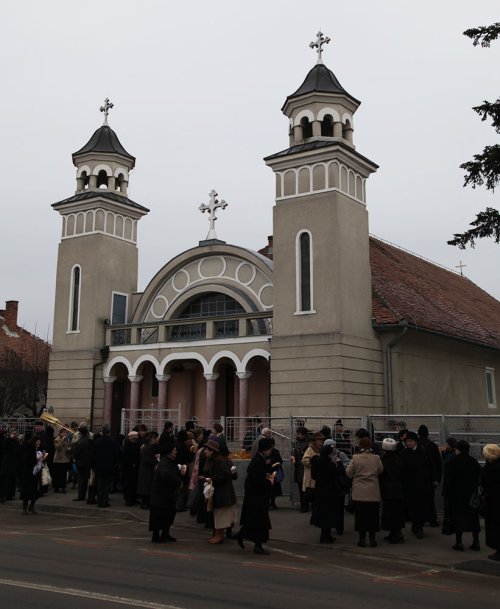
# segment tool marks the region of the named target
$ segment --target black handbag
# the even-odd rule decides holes
[[[473,511],[484,517],[487,513],[487,501],[483,491],[482,487],[479,486],[474,492],[471,497],[469,503],[470,506]]]

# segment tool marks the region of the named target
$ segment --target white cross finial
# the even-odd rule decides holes
[[[317,64],[321,64],[323,63],[322,59],[323,45],[330,42],[330,37],[324,37],[322,32],[320,30],[317,34],[317,39],[309,44],[309,47],[313,49],[315,48],[317,49],[318,57]]]
[[[207,235],[206,240],[217,239],[215,231],[215,221],[217,220],[216,213],[216,209],[224,209],[227,207],[228,203],[223,200],[219,202],[217,199],[218,194],[213,188],[209,194],[210,200],[208,204],[201,204],[198,209],[203,213],[208,210],[209,214],[210,229]]]
[[[108,117],[109,111],[114,107],[114,103],[110,102],[109,98],[105,98],[104,105],[100,107],[100,111],[104,113],[104,119],[103,126],[108,125]]]
[[[454,268],[459,268],[460,270],[460,275],[463,276],[464,276],[463,272],[463,268],[467,267],[467,265],[462,264],[462,262],[460,259],[460,263]]]

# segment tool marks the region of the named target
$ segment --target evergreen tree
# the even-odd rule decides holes
[[[464,186],[470,185],[474,188],[483,185],[493,192],[500,182],[500,144],[486,146],[482,153],[474,155],[473,160],[462,164],[460,167],[466,171],[464,179]],[[460,234],[454,234],[454,238],[447,243],[463,249],[468,245],[474,248],[476,239],[487,237],[493,237],[496,243],[500,243],[500,213],[496,208],[488,207],[483,211],[478,213],[475,220],[470,223],[471,228]],[[489,26],[474,28],[465,31],[464,35],[472,39],[474,46],[489,47],[491,42],[500,37],[500,21]],[[492,103],[486,101],[472,109],[480,116],[482,121],[491,120],[491,124],[497,134],[500,134],[500,98]]]

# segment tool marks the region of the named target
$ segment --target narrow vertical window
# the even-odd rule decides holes
[[[312,239],[309,231],[302,231],[297,235],[296,246],[296,277],[297,313],[306,312],[313,312],[313,296],[312,267],[313,263],[312,256]]]
[[[111,316],[112,324],[125,324],[127,320],[127,295],[113,292],[112,297],[112,314]]]
[[[486,368],[485,372],[486,388],[488,408],[496,408],[495,380],[494,373],[494,368]]]
[[[81,281],[81,271],[80,266],[75,266],[72,270],[71,282],[70,303],[69,331],[75,332],[79,330],[80,297]]]

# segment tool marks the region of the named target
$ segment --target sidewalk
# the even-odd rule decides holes
[[[354,531],[354,517],[346,512],[345,521],[345,532],[343,536],[336,536],[338,541],[332,546],[319,545],[320,530],[308,524],[310,515],[300,513],[297,506],[293,507],[287,497],[278,498],[279,509],[270,512],[272,527],[270,535],[270,548],[274,541],[290,544],[290,550],[298,554],[308,548],[322,548],[326,551],[334,550],[340,556],[344,553],[362,558],[367,556],[400,562],[408,562],[419,564],[428,568],[449,568],[491,575],[500,576],[500,564],[486,557],[494,551],[484,545],[484,530],[481,534],[481,552],[468,550],[471,540],[471,534],[464,534],[465,552],[453,551],[455,536],[442,536],[440,528],[424,528],[424,540],[416,540],[411,534],[409,526],[403,531],[405,538],[405,544],[392,545],[382,540],[386,533],[382,531],[377,535],[379,546],[375,548],[358,548],[356,544],[357,537]],[[56,494],[51,491],[37,501],[37,512],[61,513],[105,519],[123,519],[147,523],[149,516],[148,510],[142,510],[138,506],[128,507],[124,505],[123,497],[119,492],[110,496],[111,507],[104,509],[81,502],[73,502],[77,492],[69,489],[67,494]],[[195,518],[190,516],[188,512],[177,513],[175,527],[201,529]],[[0,509],[21,509],[21,501],[15,501],[4,504]],[[242,499],[238,497],[238,503],[240,507]]]

